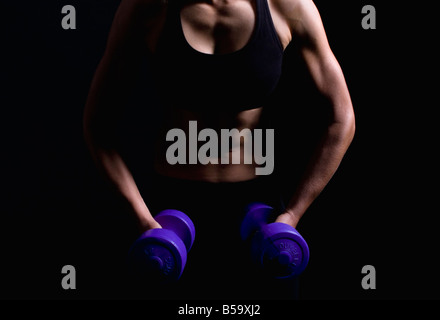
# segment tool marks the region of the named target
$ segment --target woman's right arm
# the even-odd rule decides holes
[[[83,126],[85,139],[92,156],[99,170],[115,189],[117,193],[123,197],[135,215],[142,231],[161,227],[153,218],[141,195],[132,175],[118,151],[116,145],[116,133],[117,121],[137,78],[141,62],[154,40],[154,34],[162,6],[155,0],[123,0],[116,13],[110,32],[106,48],[92,81],[84,112]]]

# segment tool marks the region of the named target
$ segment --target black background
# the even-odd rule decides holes
[[[430,98],[436,82],[433,48],[426,34],[429,30],[426,8],[410,7],[401,2],[396,5],[375,1],[315,1],[323,20],[331,46],[342,67],[351,93],[357,121],[356,137],[336,175],[299,224],[298,229],[308,241],[311,251],[310,264],[301,279],[301,299],[399,299],[438,298],[440,281],[437,268],[436,183],[435,103]],[[133,222],[99,177],[84,144],[82,133],[82,114],[91,79],[104,49],[109,28],[119,1],[3,1],[1,11],[6,17],[1,36],[1,150],[2,188],[0,264],[0,299],[126,298],[127,294],[122,290],[123,258],[135,235]],[[296,57],[293,43],[286,53],[285,74],[273,102],[273,121],[278,138],[276,158],[277,172],[282,171],[288,160],[300,157],[285,146],[298,144],[304,148],[313,136],[312,117],[319,116],[319,103]],[[143,76],[134,96],[128,103],[123,137],[128,143],[125,152],[141,185],[148,178],[149,148],[152,138],[145,129],[155,125],[159,112],[155,109],[148,77]],[[68,291],[61,289],[61,268],[69,263],[77,269],[77,289]],[[363,30],[361,8],[368,3],[377,9],[377,30]],[[375,266],[377,274],[377,290],[363,290],[361,268],[367,264]],[[77,15],[77,30],[63,30],[61,8],[68,4],[75,6]],[[301,132],[300,139],[285,135]],[[132,151],[140,146],[142,153],[134,155]]]

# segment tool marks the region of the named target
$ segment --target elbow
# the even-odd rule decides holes
[[[355,115],[352,107],[350,103],[350,108],[346,108],[348,109],[344,114],[344,115],[340,121],[339,120],[340,126],[340,133],[343,141],[347,148],[348,148],[354,138],[356,129],[356,124]]]
[[[356,129],[356,123],[354,111],[350,102],[349,104],[345,104],[346,107],[342,108],[337,108],[338,112],[333,114],[332,118],[330,122],[330,132],[333,132],[335,138],[338,143],[343,145],[347,148],[351,143],[354,138]]]
[[[346,117],[347,119],[345,120],[346,134],[347,140],[348,140],[350,144],[351,142],[354,138],[356,130],[356,123],[355,116],[352,106],[351,109],[347,116]]]

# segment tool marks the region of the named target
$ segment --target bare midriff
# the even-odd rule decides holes
[[[196,121],[198,133],[201,129],[209,128],[215,130],[218,136],[221,136],[221,129],[237,129],[240,131],[246,128],[252,130],[259,128],[262,111],[262,107],[233,113],[224,113],[220,112],[204,113],[190,111],[182,109],[173,109],[166,115],[166,119],[164,125],[157,138],[155,152],[155,171],[162,175],[181,179],[205,181],[214,183],[221,182],[235,182],[251,180],[256,178],[255,168],[257,166],[253,160],[251,164],[245,164],[243,160],[245,151],[243,139],[241,139],[239,147],[227,151],[227,155],[223,154],[219,151],[217,164],[212,163],[202,164],[198,162],[194,164],[189,164],[187,160],[185,164],[170,164],[167,160],[166,154],[167,150],[174,142],[165,140],[168,131],[175,128],[181,129],[189,138],[189,125],[191,121]],[[231,164],[232,155],[237,152],[240,153],[240,164]],[[227,156],[229,159],[229,164],[222,160]],[[199,141],[198,147],[206,142]],[[187,138],[187,151],[189,142]]]

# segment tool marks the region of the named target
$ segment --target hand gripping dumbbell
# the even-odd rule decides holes
[[[307,244],[304,239],[294,227],[284,223],[268,223],[273,212],[273,208],[262,203],[252,203],[246,207],[246,215],[241,226],[241,236],[243,240],[251,240],[251,248],[252,258],[255,263],[262,268],[264,272],[277,279],[283,279],[298,276],[307,266],[309,259],[309,249]]]
[[[137,274],[145,276],[154,281],[163,282],[170,282],[177,281],[182,274],[187,260],[187,255],[193,244],[195,237],[195,228],[193,223],[189,217],[181,211],[169,209],[160,212],[154,219],[163,227],[156,229],[151,229],[143,233],[135,242],[130,249],[128,257],[128,263],[131,270]]]

